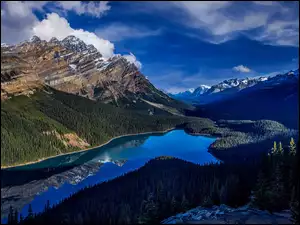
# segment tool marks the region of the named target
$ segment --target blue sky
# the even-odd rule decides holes
[[[201,84],[212,85],[225,79],[233,78],[254,77],[264,75],[271,75],[288,70],[298,68],[299,46],[299,2],[293,2],[152,2],[121,2],[23,2],[1,2],[1,42],[16,43],[24,40],[35,34],[46,40],[54,36],[60,39],[71,33],[92,44],[104,55],[108,57],[115,54],[129,55],[129,51],[135,56],[129,56],[140,63],[142,72],[158,88],[173,92],[180,91],[199,86]]]

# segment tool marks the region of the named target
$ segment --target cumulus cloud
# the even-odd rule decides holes
[[[251,70],[247,67],[243,65],[239,65],[232,68],[232,69],[237,72],[245,73],[249,73]]]
[[[60,1],[56,2],[57,7],[59,7],[67,11],[72,10],[78,14],[79,15],[85,14],[88,15],[93,16],[98,18],[102,16],[111,8],[108,4],[108,1],[92,2],[93,1],[88,2],[74,1]]]
[[[142,66],[141,62],[137,60],[135,56],[131,53],[128,55],[123,55],[123,56],[128,62],[132,63],[139,69],[143,68],[142,67]]]
[[[70,35],[74,35],[83,41],[87,44],[91,44],[95,46],[98,51],[103,55],[103,57],[107,58],[112,56],[114,51],[114,44],[107,40],[105,40],[97,36],[95,33],[86,31],[82,29],[73,29],[65,18],[61,17],[55,13],[49,13],[45,19],[37,23],[33,28],[33,33],[39,37],[43,40],[49,41],[52,37],[56,37],[59,41]]]
[[[36,5],[31,2],[12,1],[10,2],[1,2],[1,41],[6,43],[11,44],[17,43],[26,39],[32,36],[32,28],[34,24],[38,22],[38,20],[32,12],[33,9],[37,10],[41,10],[46,3],[44,2],[36,2]]]
[[[161,30],[160,29],[156,30],[152,30],[142,27],[134,27],[126,25],[119,23],[113,23],[108,26],[96,30],[95,33],[102,37],[111,41],[118,41],[131,38],[141,38],[149,36],[155,36],[160,34]]]
[[[50,6],[55,6],[59,12],[64,11],[73,11],[79,15],[83,15],[83,14],[99,18],[105,14],[111,7],[109,6],[107,1],[95,2],[82,2],[78,1],[66,2],[29,1],[2,1],[1,4],[1,41],[11,44],[14,44],[25,40],[30,38],[34,34],[33,27],[39,24],[39,20],[33,12],[33,10],[36,10],[44,12],[44,8]],[[44,32],[48,32],[46,29]]]

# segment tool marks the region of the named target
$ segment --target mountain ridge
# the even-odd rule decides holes
[[[247,89],[257,85],[264,85],[264,84],[268,85],[271,83],[275,83],[273,84],[285,82],[292,77],[298,78],[299,73],[299,69],[294,70],[290,70],[289,72],[282,74],[278,74],[274,76],[264,77],[266,76],[261,76],[257,78],[247,78],[249,77],[239,79],[235,78],[225,80],[215,85],[213,85],[208,89],[199,94],[195,94],[197,88],[192,92],[187,91],[176,94],[168,94],[176,99],[192,104],[197,105],[208,104],[216,101],[223,100],[230,97],[235,94],[236,94],[245,89]],[[198,88],[201,90],[203,85]]]
[[[143,102],[144,106],[144,112],[154,107],[147,104],[143,100],[164,104],[169,107],[182,108],[187,106],[171,98],[167,95],[155,88],[138,69],[133,62],[131,62],[121,55],[115,55],[111,58],[105,59],[99,51],[92,45],[88,45],[78,38],[74,36],[69,36],[60,41],[54,37],[48,42],[39,38],[35,36],[28,41],[23,42],[16,45],[1,45],[1,100],[6,100],[9,96],[23,94],[27,95],[44,85],[48,85],[56,89],[88,98],[94,100],[117,105],[123,107],[135,105],[134,101]]]

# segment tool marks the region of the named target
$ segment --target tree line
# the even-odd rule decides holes
[[[52,131],[55,131],[61,135],[74,132],[92,146],[96,146],[104,143],[114,137],[121,135],[135,133],[166,130],[182,123],[185,119],[173,116],[153,116],[145,115],[87,99],[86,98],[50,89],[51,94],[47,94],[42,91],[36,92],[32,97],[20,96],[16,96],[4,102],[1,106],[1,165],[4,166],[33,161],[46,157],[77,150],[80,148],[69,146],[65,146]],[[44,132],[51,132],[47,134]]]
[[[111,181],[88,187],[65,199],[58,204],[47,208],[47,202],[44,212],[34,215],[31,211],[26,218],[21,220],[21,224],[52,224],[56,223],[71,224],[103,223],[112,224],[149,223],[157,223],[177,213],[182,212],[200,205],[206,207],[223,204],[233,207],[238,207],[250,202],[252,206],[274,212],[290,208],[293,215],[293,219],[295,223],[299,222],[299,204],[298,200],[299,185],[297,169],[299,165],[295,143],[292,138],[288,146],[284,148],[281,143],[274,145],[269,155],[265,155],[258,159],[244,164],[214,164],[198,165],[178,159],[169,157],[161,157],[150,161],[140,169],[117,178]],[[10,218],[16,218],[12,212]],[[15,219],[12,223],[16,223]]]

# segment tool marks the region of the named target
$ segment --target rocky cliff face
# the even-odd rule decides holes
[[[163,103],[171,105],[177,102],[168,96],[154,87],[139,71],[136,66],[120,55],[116,55],[108,59],[103,58],[100,52],[92,45],[87,45],[81,40],[73,36],[69,36],[60,41],[53,37],[48,43],[35,36],[28,41],[15,45],[10,46],[6,45],[1,45],[1,96],[2,100],[12,95],[21,94],[29,94],[40,86],[45,84],[63,91],[83,96],[93,100],[98,100],[107,103],[113,103],[120,104],[120,98],[124,103],[124,99],[132,104],[133,100],[144,99],[158,103],[165,102]]]

